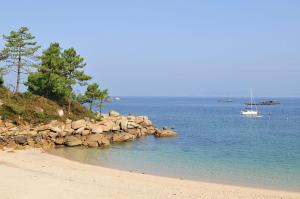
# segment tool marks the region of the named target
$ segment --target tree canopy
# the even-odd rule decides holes
[[[15,93],[19,93],[20,82],[21,78],[21,74],[27,74],[31,67],[35,64],[36,58],[35,54],[40,47],[41,46],[37,46],[37,42],[34,41],[35,37],[30,34],[28,27],[21,27],[16,31],[12,31],[7,35],[3,35],[3,39],[5,40],[5,48],[1,51],[0,60],[5,61],[5,67],[8,72],[15,72],[17,75],[16,79]]]
[[[19,92],[20,82],[22,74],[28,74],[27,80],[25,84],[29,93],[45,97],[59,103],[59,104],[64,106],[68,105],[68,110],[70,114],[71,103],[78,104],[78,102],[90,103],[90,109],[92,111],[93,103],[97,102],[96,106],[100,107],[100,112],[104,102],[109,101],[108,90],[101,90],[97,83],[87,85],[91,77],[85,73],[84,69],[86,65],[84,58],[80,56],[74,48],[62,49],[59,43],[51,43],[48,48],[44,50],[40,56],[35,56],[40,46],[33,40],[36,38],[29,33],[29,29],[25,27],[21,27],[16,31],[11,31],[9,35],[4,35],[5,44],[4,48],[0,51],[0,63],[4,63],[2,67],[0,66],[0,86],[2,86],[4,82],[3,77],[6,73],[13,72],[17,72],[17,81],[14,89],[16,94]],[[76,98],[77,94],[73,91],[75,86],[87,86],[87,89],[85,93]],[[74,100],[78,101],[75,103]]]
[[[27,86],[29,91],[35,94],[44,96],[51,99],[62,102],[70,102],[73,98],[73,86],[78,83],[80,85],[85,85],[87,80],[91,79],[91,77],[85,74],[83,70],[82,70],[85,66],[84,59],[79,55],[77,53],[74,48],[70,48],[62,52],[62,50],[58,43],[51,43],[48,49],[45,50],[40,58],[41,62],[41,66],[38,66],[38,71],[30,74],[28,78]]]

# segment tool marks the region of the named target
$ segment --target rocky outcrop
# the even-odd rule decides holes
[[[74,136],[66,136],[64,141],[66,146],[78,146],[82,144],[82,141],[78,138]]]
[[[171,130],[167,129],[160,130],[158,128],[154,134],[156,137],[173,137],[177,135],[177,133]]]
[[[112,143],[116,143],[132,141],[138,138],[149,135],[153,135],[157,137],[167,137],[176,136],[176,132],[166,129],[159,129],[154,126],[147,116],[135,116],[131,115],[127,116],[121,116],[118,112],[112,111],[102,117],[100,121],[91,121],[87,118],[75,121],[67,120],[64,122],[54,120],[47,124],[41,124],[36,126],[32,126],[28,124],[22,125],[17,125],[9,121],[4,121],[0,119],[0,148],[6,147],[19,148],[25,147],[27,145],[31,147],[41,147],[47,149],[57,145],[64,146],[76,146],[99,147],[104,147],[108,146]]]

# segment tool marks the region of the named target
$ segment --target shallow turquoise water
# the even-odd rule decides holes
[[[78,148],[67,148],[57,149],[54,153],[83,162],[127,170],[198,180],[242,185],[287,190],[300,191],[300,99],[279,99],[282,103],[277,106],[269,106],[259,107],[261,112],[273,114],[259,118],[253,119],[241,117],[238,112],[244,107],[243,103],[248,99],[234,99],[234,103],[219,103],[216,98],[186,98],[174,97],[170,98],[158,97],[125,97],[120,101],[116,101],[107,106],[107,110],[113,109],[123,114],[133,113],[139,115],[148,115],[157,126],[164,126],[175,127],[178,133],[178,137],[158,139],[151,136],[133,142],[120,145],[114,145],[106,150]]]

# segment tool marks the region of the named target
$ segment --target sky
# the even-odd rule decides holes
[[[15,30],[22,26],[27,26],[43,50],[47,48],[51,42],[59,42],[63,48],[73,47],[87,60],[86,73],[90,74],[93,78],[92,82],[100,83],[102,88],[108,88],[113,96],[222,96],[226,97],[249,96],[249,89],[253,89],[254,96],[275,97],[300,97],[300,0],[253,0],[249,1],[227,0],[213,0],[209,1],[193,0],[112,0],[108,1],[96,0],[77,1],[73,0],[52,0],[46,1],[30,0],[24,1],[12,0],[8,1],[0,0],[0,34],[8,34],[11,30]],[[6,77],[7,82],[16,82],[12,75]],[[4,41],[0,38],[0,48],[4,46]]]

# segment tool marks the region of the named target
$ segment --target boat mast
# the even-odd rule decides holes
[[[250,90],[250,95],[251,101],[250,103],[251,107],[251,111],[252,109],[252,102],[253,104],[252,100],[253,102],[252,97],[252,87]]]

